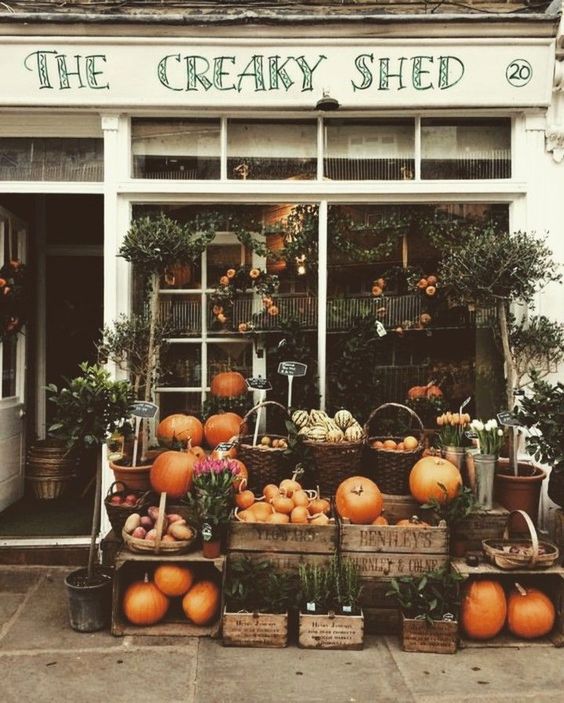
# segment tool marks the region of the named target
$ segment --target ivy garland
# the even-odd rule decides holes
[[[27,301],[25,282],[26,276],[25,266],[18,260],[11,260],[0,268],[0,342],[19,332],[25,323],[26,319]]]

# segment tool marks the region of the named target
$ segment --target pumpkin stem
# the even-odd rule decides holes
[[[362,485],[358,485],[352,489],[351,492],[356,494],[356,495],[360,496],[363,494],[364,490],[363,486]]]
[[[144,577],[144,583],[149,583],[149,577],[147,572],[145,572]]]
[[[516,581],[514,585],[522,597],[527,595],[527,591],[526,590],[522,585],[517,582]]]

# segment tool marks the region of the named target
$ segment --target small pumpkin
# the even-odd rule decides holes
[[[159,590],[167,596],[172,597],[182,596],[190,589],[194,582],[194,574],[190,568],[176,564],[161,564],[156,569],[153,576],[155,584]]]
[[[355,422],[353,415],[347,410],[343,409],[336,412],[334,416],[334,421],[339,428],[344,431]]]
[[[458,495],[462,484],[461,474],[456,466],[447,460],[437,457],[428,456],[421,459],[413,466],[409,478],[409,489],[415,500],[421,504],[426,503],[435,498],[442,503],[448,502]],[[441,485],[445,487],[446,493],[442,490]]]
[[[169,605],[169,599],[155,584],[149,581],[146,573],[144,579],[133,583],[128,586],[124,595],[122,605],[125,617],[133,624],[143,626],[152,625],[160,621],[166,615]]]
[[[337,489],[335,497],[336,508],[340,516],[348,519],[354,524],[370,524],[380,515],[383,505],[383,497],[377,485],[367,477],[355,476],[344,480]]]
[[[485,640],[493,638],[501,631],[505,623],[507,611],[507,604],[504,589],[498,581],[492,580],[473,580],[466,584],[461,601],[460,613],[462,628],[470,639]]]
[[[171,448],[175,442],[182,443],[190,442],[192,446],[201,445],[204,436],[203,425],[197,417],[178,413],[169,416],[163,419],[159,424],[157,428],[157,437],[160,444]]]
[[[359,442],[363,440],[364,436],[364,432],[362,428],[359,424],[355,422],[345,429],[345,441],[350,442]]]
[[[307,411],[303,410],[297,410],[292,413],[291,419],[298,429],[305,427],[309,421],[309,415]]]
[[[233,397],[242,395],[246,393],[247,389],[246,383],[244,377],[239,372],[229,371],[216,374],[212,379],[210,387],[211,394],[217,397]]]
[[[507,623],[509,631],[516,636],[526,639],[534,639],[549,634],[554,625],[556,615],[554,605],[548,596],[537,588],[530,587],[526,588],[517,583],[509,593],[507,605]]]
[[[239,434],[239,431],[243,421],[241,417],[235,413],[229,412],[225,412],[210,416],[204,426],[204,433],[207,444],[211,447],[215,447],[222,442],[227,442]]]
[[[211,622],[216,616],[218,612],[220,601],[220,591],[217,585],[212,581],[204,580],[197,583],[187,592],[182,601],[182,608],[187,618],[197,625],[202,626]]]
[[[389,520],[388,522],[387,518],[382,515],[380,515],[370,524],[375,525],[384,526],[389,525]]]
[[[408,391],[408,399],[412,400],[413,399],[422,398],[426,397],[427,391],[427,386],[413,386]]]
[[[193,469],[195,465],[199,460],[197,456],[191,452],[177,451],[166,451],[159,455],[154,461],[150,471],[150,482],[152,487],[157,493],[166,492],[168,497],[177,499],[185,496],[190,489],[192,484],[192,479]]]
[[[420,519],[416,514],[411,517],[406,519],[402,519],[396,522],[396,526],[405,527],[429,527],[430,525]]]

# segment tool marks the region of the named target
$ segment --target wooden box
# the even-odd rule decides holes
[[[221,604],[216,621],[205,626],[196,626],[187,619],[182,610],[180,598],[173,598],[167,614],[163,620],[151,626],[140,626],[130,623],[125,617],[122,607],[123,596],[127,588],[132,582],[143,579],[145,572],[150,574],[161,563],[176,563],[194,567],[199,577],[214,580],[222,589],[224,577],[224,557],[209,559],[203,557],[201,551],[171,556],[136,554],[123,549],[118,553],[115,563],[115,573],[113,582],[112,615],[111,632],[114,636],[135,635],[158,636],[217,636],[220,628],[222,606]]]
[[[482,551],[482,540],[489,539],[497,539],[502,537],[506,526],[509,515],[509,511],[501,505],[494,505],[493,510],[479,510],[471,514],[455,527],[454,538],[464,542],[467,551]]]
[[[411,495],[405,495],[383,494],[383,515],[388,521],[392,525],[400,520],[409,518],[420,513],[420,506]]]
[[[300,612],[299,617],[298,643],[300,648],[317,649],[328,649],[359,650],[363,648],[364,638],[364,614],[357,615],[323,614],[319,615]]]
[[[553,525],[552,523],[553,530],[554,540],[556,544],[559,548],[561,554],[564,554],[564,512],[561,508],[553,511]]]
[[[288,643],[288,613],[280,614],[239,612],[237,613],[229,612],[225,610],[223,614],[222,628],[223,636],[223,644],[227,646],[262,647],[279,648],[286,647]]]
[[[401,624],[401,640],[403,651],[445,654],[453,654],[457,652],[458,634],[458,621],[436,621],[430,623],[423,619],[416,619],[406,618],[402,613]]]

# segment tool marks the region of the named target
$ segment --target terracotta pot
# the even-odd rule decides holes
[[[128,489],[146,491],[151,489],[150,478],[150,472],[152,464],[132,467],[130,466],[122,466],[110,461],[110,467],[114,473],[116,481],[120,481],[127,486]]]
[[[210,541],[203,541],[202,546],[202,553],[205,558],[214,559],[219,557],[221,553],[221,539]]]
[[[500,459],[498,463],[498,469],[495,479],[495,491],[496,501],[509,510],[522,510],[528,513],[535,525],[538,519],[538,507],[542,482],[547,476],[546,472],[539,468],[527,463],[518,463],[518,475],[514,476],[513,469],[509,465],[509,459]],[[527,525],[521,517],[517,515],[511,524],[514,531],[528,533]]]

